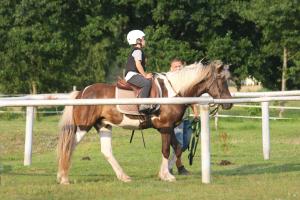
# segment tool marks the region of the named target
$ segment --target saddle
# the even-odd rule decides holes
[[[116,86],[116,98],[138,98],[139,95],[141,91],[141,88],[134,85],[125,81],[125,80],[119,77]],[[138,105],[117,105],[117,107],[118,111],[125,114],[136,115],[145,115],[141,113],[140,114],[138,107]],[[158,98],[162,96],[162,94],[160,86],[155,76],[152,80],[151,88],[150,93],[150,98]],[[153,106],[152,113],[156,112],[160,107],[159,103],[154,105],[151,106]]]
[[[119,89],[133,91],[135,95],[135,97],[138,97],[141,91],[141,88],[130,83],[120,77],[118,77],[118,80],[116,86]],[[153,77],[151,87],[150,94],[149,98],[156,98],[160,97],[159,93],[160,94],[158,86],[155,82],[155,80]]]

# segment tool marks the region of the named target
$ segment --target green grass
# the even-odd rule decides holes
[[[220,118],[219,123],[219,130],[215,131],[211,123],[211,144],[212,184],[201,184],[200,146],[199,144],[193,166],[188,166],[187,151],[183,155],[184,163],[191,172],[191,176],[180,176],[176,175],[177,181],[173,183],[162,182],[157,177],[161,161],[161,143],[159,133],[153,129],[145,130],[146,149],[144,149],[141,135],[137,131],[132,144],[129,145],[130,131],[116,128],[113,132],[113,146],[114,154],[126,173],[132,177],[133,181],[129,183],[123,183],[117,180],[112,169],[100,152],[99,138],[95,131],[91,131],[77,148],[74,154],[70,175],[71,185],[63,186],[56,183],[56,149],[58,116],[46,116],[35,122],[34,130],[33,158],[31,167],[23,167],[24,138],[25,122],[23,117],[12,119],[0,118],[0,199],[113,199],[258,199],[300,199],[300,119],[270,121],[271,141],[271,158],[268,162],[263,160],[261,138],[261,120],[229,119]],[[228,160],[234,164],[225,166],[219,166],[220,160]],[[88,155],[92,160],[81,160]],[[228,139],[223,139],[225,134]]]

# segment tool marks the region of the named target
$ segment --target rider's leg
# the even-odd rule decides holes
[[[139,74],[133,76],[126,82],[128,82],[139,87],[141,87],[141,92],[139,96],[141,98],[145,98],[149,97],[149,95],[151,88],[151,80],[147,79],[141,75]],[[139,109],[140,111],[144,111],[150,108],[150,105],[140,105]]]

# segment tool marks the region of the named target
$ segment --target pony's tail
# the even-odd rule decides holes
[[[76,144],[76,126],[74,122],[73,113],[73,106],[66,106],[65,108],[59,124],[60,130],[57,153],[58,153],[58,171],[57,178],[58,182],[68,184],[68,173],[70,166],[71,156]],[[79,92],[75,91],[70,94],[71,98],[71,99],[75,99]]]

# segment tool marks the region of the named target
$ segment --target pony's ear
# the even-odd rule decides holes
[[[224,74],[222,75],[226,78],[224,79],[228,79],[226,80],[230,79],[230,75],[231,77],[229,70],[230,64],[225,64],[227,65],[223,65],[223,67],[221,68],[223,68],[220,74]]]
[[[216,68],[218,73],[219,73],[223,70],[224,66],[223,62],[219,60],[215,60],[213,63],[215,67],[215,70]]]
[[[229,70],[231,64],[226,64],[225,66],[224,64],[224,68],[223,66],[224,70]]]

